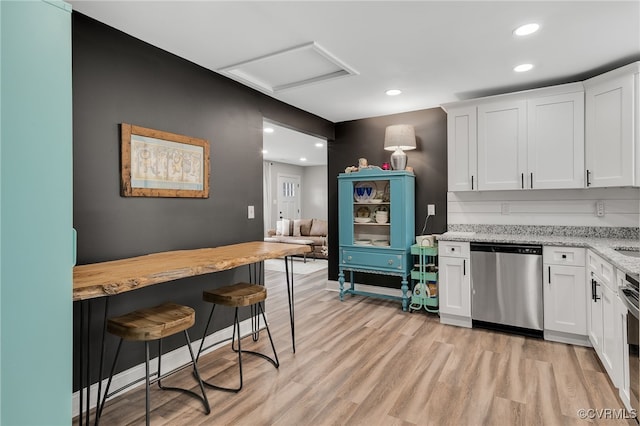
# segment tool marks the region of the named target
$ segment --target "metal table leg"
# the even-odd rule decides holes
[[[289,309],[290,322],[292,342],[292,348],[294,354],[295,352],[295,330],[294,307],[294,301],[293,278],[293,256],[284,256],[285,267],[285,271],[287,283],[287,290]],[[291,272],[289,269],[288,259],[291,265]]]

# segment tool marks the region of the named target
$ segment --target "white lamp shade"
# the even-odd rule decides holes
[[[408,150],[416,149],[416,144],[415,131],[412,125],[401,124],[397,125],[388,126],[385,131],[385,136],[384,149],[390,151],[396,151],[397,149]]]

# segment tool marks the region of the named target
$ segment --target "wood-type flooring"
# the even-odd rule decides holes
[[[200,402],[183,394],[152,389],[151,425],[506,425],[636,425],[634,420],[615,419],[623,405],[592,349],[479,329],[469,329],[441,325],[436,314],[403,312],[398,302],[350,295],[341,303],[336,292],[326,291],[326,270],[295,277],[297,353],[292,353],[283,273],[267,271],[266,279],[268,290],[267,313],[281,363],[279,370],[260,358],[248,355],[244,357],[244,388],[237,395],[206,388],[212,412],[206,416]],[[144,390],[143,386],[108,401],[101,419],[101,425],[144,424]],[[203,379],[234,387],[237,378],[236,355],[226,346],[200,358],[199,368]],[[196,390],[196,382],[186,369],[164,381],[165,385],[189,386]],[[256,344],[249,338],[243,340],[243,349],[270,349],[265,334]],[[580,419],[579,409],[606,410],[602,418]]]

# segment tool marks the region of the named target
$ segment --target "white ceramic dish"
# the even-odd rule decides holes
[[[389,240],[374,240],[372,244],[375,246],[389,246]]]
[[[372,222],[372,218],[368,217],[357,217],[353,220],[357,223],[368,223]]]
[[[374,182],[370,182],[364,181],[366,182],[360,182],[354,185],[354,198],[356,202],[363,202],[367,203],[371,200],[375,198],[376,194],[376,185]]]
[[[356,245],[372,245],[372,244],[371,240],[364,239],[362,240],[355,240],[354,243]]]

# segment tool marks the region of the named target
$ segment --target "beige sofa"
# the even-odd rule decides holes
[[[290,220],[284,219],[277,222],[277,228],[268,230],[264,241],[274,241],[286,243],[298,243],[302,240],[312,241],[312,253],[309,255],[315,258],[322,258],[326,259],[328,255],[327,248],[327,242],[328,224],[326,220],[318,219],[300,219]]]

